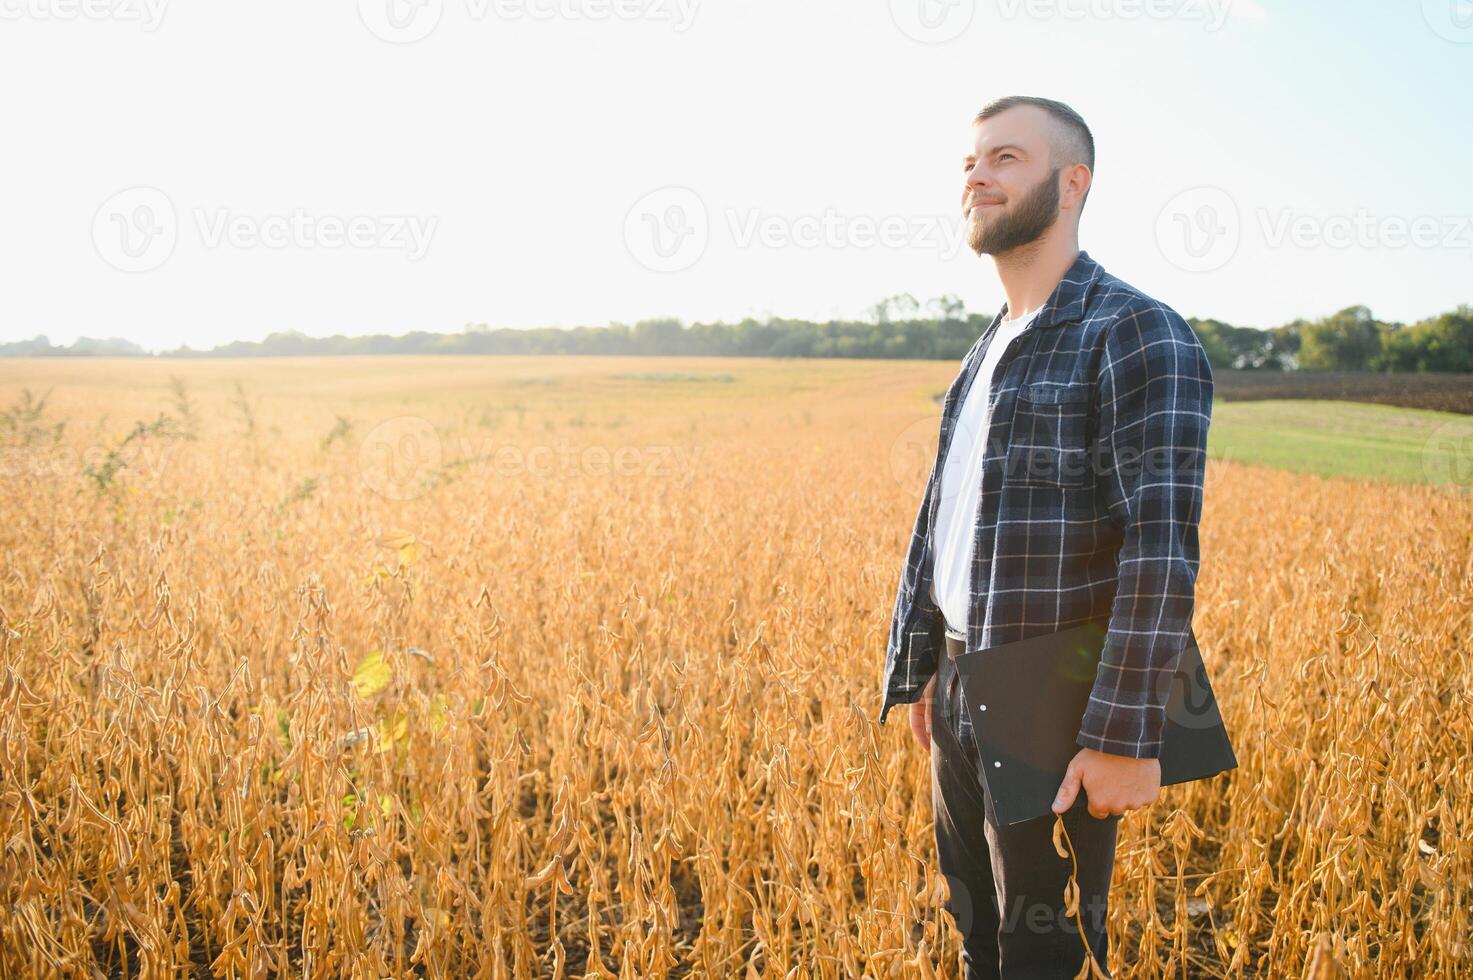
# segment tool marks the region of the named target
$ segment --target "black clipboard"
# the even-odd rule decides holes
[[[998,821],[1006,825],[1053,813],[1052,804],[1070,761],[1080,748],[1075,740],[1094,684],[1106,634],[1106,625],[1093,621],[1073,628],[956,656],[963,701],[971,719],[982,770]],[[1189,629],[1189,641],[1170,680],[1160,760],[1162,786],[1206,778],[1237,767],[1237,762],[1195,639]],[[1082,787],[1072,807],[1086,806],[1086,794]]]

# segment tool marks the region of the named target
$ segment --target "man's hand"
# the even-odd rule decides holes
[[[1091,815],[1099,819],[1152,805],[1160,798],[1160,760],[1153,758],[1136,758],[1100,752],[1090,748],[1082,748],[1071,760],[1052,807],[1055,813],[1062,814],[1073,804],[1082,785],[1087,795],[1087,807]]]
[[[909,718],[911,730],[924,751],[930,752],[930,729],[931,707],[936,679],[934,673],[920,699],[910,706]]]

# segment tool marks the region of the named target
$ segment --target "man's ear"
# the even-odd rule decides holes
[[[1063,169],[1060,176],[1061,183],[1060,192],[1060,198],[1076,210],[1081,207],[1085,196],[1092,185],[1092,173],[1087,165],[1080,163]]]

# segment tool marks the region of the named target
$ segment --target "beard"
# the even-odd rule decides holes
[[[983,254],[999,255],[1038,240],[1056,220],[1059,210],[1059,168],[1055,168],[1011,208],[998,212],[988,219],[982,219],[980,210],[970,221],[967,231],[968,245],[979,257]]]

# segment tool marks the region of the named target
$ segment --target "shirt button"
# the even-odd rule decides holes
[[[983,711],[987,711],[987,706],[985,704],[981,704],[980,706],[979,704],[979,710]]]
[[[1001,766],[1001,762],[999,761],[995,761],[994,763],[994,767],[999,767]]]

